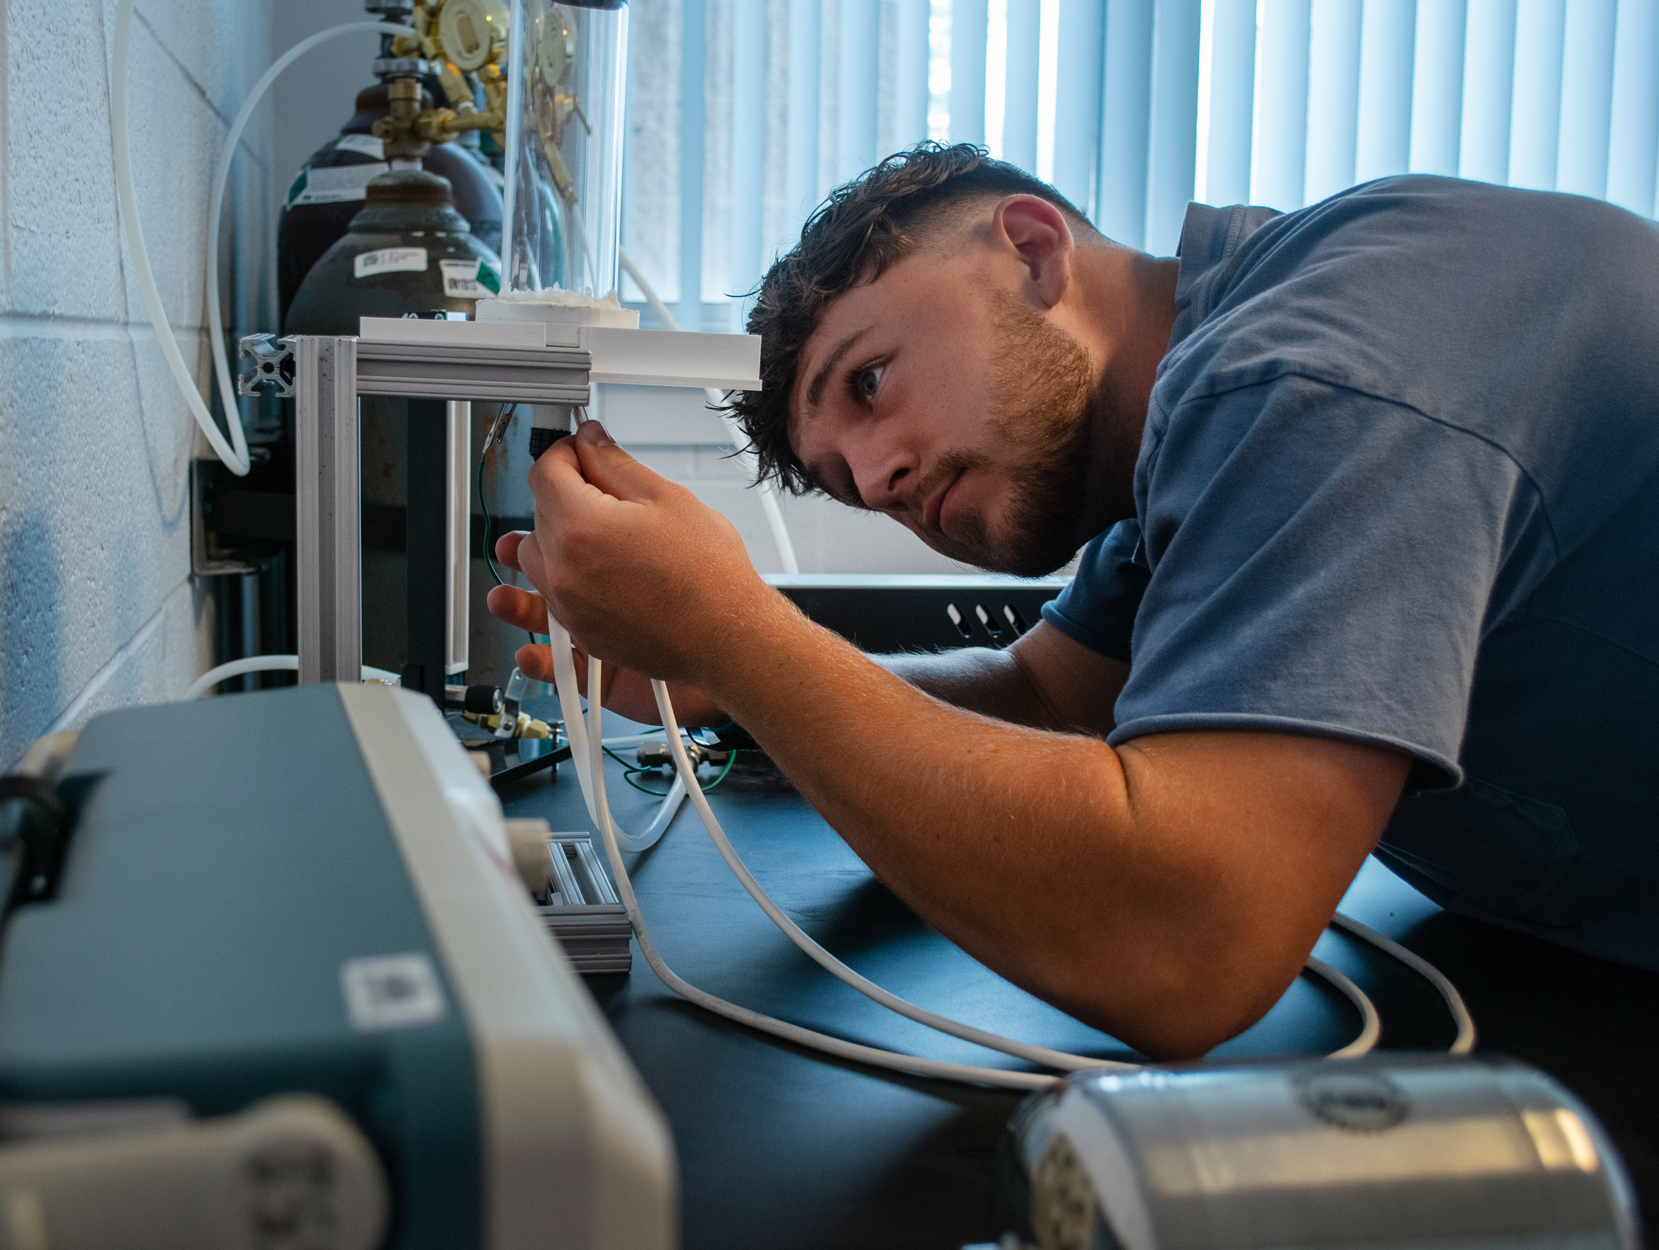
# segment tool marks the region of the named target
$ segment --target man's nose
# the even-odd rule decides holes
[[[853,464],[854,479],[860,495],[866,506],[876,510],[890,512],[903,509],[909,504],[909,489],[913,484],[911,477],[917,466],[913,456],[897,446],[873,450],[862,462]]]

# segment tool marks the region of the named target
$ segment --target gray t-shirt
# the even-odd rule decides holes
[[[1154,387],[1134,481],[1138,517],[1090,543],[1073,584],[1044,614],[1071,638],[1132,663],[1111,742],[1180,729],[1231,727],[1337,735],[1401,748],[1419,761],[1377,856],[1443,905],[1619,961],[1659,969],[1659,231],[1653,223],[1590,199],[1418,176],[1371,182],[1296,213],[1192,205],[1181,238],[1177,320]]]

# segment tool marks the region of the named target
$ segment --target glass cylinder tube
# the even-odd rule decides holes
[[[509,60],[504,257],[507,293],[561,289],[598,299],[611,295],[617,286],[628,8],[625,0],[512,0]]]

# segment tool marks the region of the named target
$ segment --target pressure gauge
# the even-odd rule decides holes
[[[537,51],[540,70],[547,85],[551,87],[564,83],[568,78],[575,53],[575,24],[568,10],[560,5],[552,5],[538,18]]]
[[[459,69],[468,72],[478,69],[489,60],[494,48],[505,42],[509,18],[505,5],[499,0],[446,0],[438,14],[438,34],[447,58]]]

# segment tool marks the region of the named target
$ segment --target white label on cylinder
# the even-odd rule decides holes
[[[304,187],[291,200],[291,204],[311,204],[356,201],[366,199],[366,186],[370,180],[389,171],[389,165],[382,161],[369,163],[306,169]]]
[[[499,293],[499,276],[484,261],[464,260],[443,260],[439,262],[444,281],[444,295],[463,298],[487,298]]]
[[[354,277],[363,278],[382,273],[402,271],[421,272],[428,268],[427,250],[423,247],[386,249],[358,254],[354,259]]]
[[[337,150],[356,152],[369,156],[378,162],[385,159],[384,140],[371,134],[348,134],[340,138],[336,145]]]

